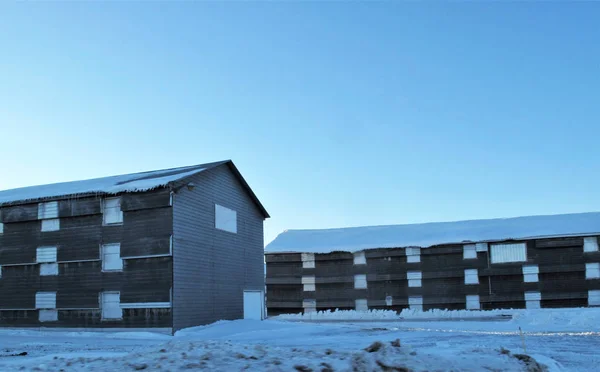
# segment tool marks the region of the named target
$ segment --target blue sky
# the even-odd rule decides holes
[[[600,26],[600,3],[473,3],[431,4],[380,2],[195,2],[63,2],[0,4],[0,109],[2,173],[0,189],[233,159],[273,217],[265,225],[266,243],[285,229],[391,224],[600,210]]]

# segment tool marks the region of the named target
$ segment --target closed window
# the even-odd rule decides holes
[[[36,309],[55,309],[56,307],[56,292],[37,292],[35,298],[36,302],[35,303]]]
[[[540,292],[525,292],[525,296],[526,306],[527,309],[538,309],[540,308],[541,294]]]
[[[467,295],[466,298],[466,308],[470,310],[479,310],[480,308],[480,300],[479,295]]]
[[[303,268],[315,268],[315,260],[314,253],[302,253],[301,256],[302,261],[303,265]]]
[[[365,274],[358,274],[354,276],[354,287],[357,289],[363,289],[367,288],[367,278]]]
[[[465,269],[464,273],[465,275],[465,284],[479,284],[478,271],[477,269]]]
[[[58,321],[58,314],[57,310],[39,310],[39,321],[42,322],[49,322]]]
[[[407,257],[407,262],[412,263],[416,263],[421,261],[420,258],[420,248],[406,248],[405,252]]]
[[[423,298],[420,296],[410,296],[408,300],[409,304],[409,308],[415,310],[422,311],[423,309]]]
[[[315,277],[313,276],[303,276],[302,278],[303,290],[306,291],[314,291],[316,290],[315,283]]]
[[[517,243],[513,244],[497,244],[491,245],[491,263],[525,262],[527,259],[527,252],[525,243]]]
[[[312,299],[304,299],[303,302],[303,306],[304,312],[315,312],[316,310],[316,300]]]
[[[120,243],[114,244],[108,244],[102,245],[102,271],[123,271],[123,261],[120,255]]]
[[[476,243],[476,252],[487,252],[488,250],[488,243]]]
[[[36,251],[36,262],[39,263],[49,263],[56,262],[57,260],[57,247],[39,247]]]
[[[411,287],[421,287],[422,285],[422,273],[419,271],[409,271],[407,272],[408,286]]]
[[[600,263],[586,263],[586,279],[596,279],[600,278]]]
[[[57,219],[45,219],[41,221],[41,232],[58,231],[60,228],[60,219],[56,218]]]
[[[44,263],[40,265],[40,276],[54,276],[59,274],[58,267],[58,263]]]
[[[2,278],[2,266],[0,266],[0,278]]]
[[[3,234],[4,232],[4,224],[2,223],[0,223],[0,234]]]
[[[100,297],[101,297],[101,302],[102,320],[115,320],[122,319],[122,310],[120,306],[120,292],[103,292]]]
[[[358,311],[368,311],[368,303],[367,299],[356,299],[355,302],[355,310]]]
[[[524,265],[522,269],[523,274],[524,278],[524,282],[538,282],[539,280],[538,273],[539,275],[539,269],[537,265]]]
[[[115,197],[113,198],[108,198],[104,199],[103,206],[103,221],[104,225],[119,224],[123,224],[123,213],[121,209],[121,197]]]
[[[600,290],[589,290],[588,293],[588,306],[600,306]]]
[[[584,240],[584,252],[597,252],[599,249],[597,237],[585,237]]]
[[[53,201],[51,202],[39,203],[38,206],[38,219],[49,219],[58,218],[58,203],[57,201]]]
[[[477,257],[476,245],[474,244],[470,244],[468,245],[464,245],[463,248],[463,259],[476,259]]]
[[[225,231],[233,233],[237,233],[237,211],[215,204],[215,228]]]
[[[354,265],[359,265],[366,264],[366,260],[365,253],[364,251],[360,252],[355,252],[354,255]]]

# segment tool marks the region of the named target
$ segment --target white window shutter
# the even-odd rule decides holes
[[[314,291],[316,290],[315,283],[315,276],[303,276],[302,278],[303,290],[306,291]]]
[[[57,260],[57,247],[39,247],[36,251],[36,262],[39,263],[47,263],[56,262]]]
[[[237,233],[237,211],[215,204],[215,228],[221,230],[233,233]]]
[[[51,276],[58,275],[59,273],[58,264],[56,263],[44,263],[40,265],[40,276]]]
[[[512,244],[495,244],[491,246],[491,263],[523,262],[527,262],[527,251],[525,243],[516,243]]]
[[[538,282],[539,280],[538,273],[539,275],[539,269],[538,265],[523,265],[522,270],[524,278],[524,282]]]
[[[38,206],[38,219],[42,220],[43,219],[49,219],[58,218],[58,203],[57,201],[53,201],[51,202],[39,203]]]
[[[315,268],[315,260],[314,253],[302,253],[301,256],[302,261],[303,265],[303,268]]]
[[[123,270],[123,260],[120,255],[120,243],[114,244],[106,244],[102,246],[102,263],[103,271],[119,271]]]
[[[368,311],[368,303],[367,299],[356,299],[355,302],[355,310],[358,311]]]
[[[4,232],[4,224],[2,223],[0,223],[0,234],[3,234]]]
[[[407,262],[412,263],[421,262],[420,257],[421,251],[420,253],[420,248],[416,248],[410,247],[405,249],[405,251],[407,258]]]
[[[422,285],[422,273],[419,271],[409,271],[407,272],[408,286],[411,287],[421,287]]]
[[[412,309],[420,311],[424,310],[423,309],[423,298],[420,296],[410,296],[408,300],[409,304],[409,308]]]
[[[115,197],[113,198],[108,198],[104,199],[103,206],[103,221],[104,225],[117,224],[121,224],[123,221],[123,213],[121,209],[121,197]]]
[[[480,300],[479,295],[467,295],[466,298],[466,308],[469,310],[479,310],[480,308]]]
[[[467,284],[479,284],[478,271],[477,269],[465,269],[464,271],[465,275],[465,279],[464,283]]]
[[[103,292],[101,295],[101,301],[102,319],[105,320],[115,319],[116,320],[122,318],[122,310],[120,306],[120,292]]]
[[[363,289],[367,288],[367,279],[366,274],[358,274],[354,276],[354,287],[357,289]]]
[[[58,321],[58,314],[57,310],[39,310],[39,314],[38,314],[40,323],[41,322],[47,322]]]
[[[597,237],[585,237],[584,240],[584,252],[597,252],[599,249]]]
[[[589,290],[588,293],[588,306],[600,306],[600,290]]]
[[[541,293],[539,292],[525,292],[525,296],[526,306],[527,309],[537,309],[541,308],[540,301],[541,303]]]
[[[36,295],[36,309],[55,309],[56,307],[56,292],[37,292]]]
[[[476,259],[477,257],[477,252],[476,245],[474,244],[463,245],[463,259]]]
[[[56,218],[54,219],[45,219],[41,221],[41,231],[43,232],[56,231],[60,230],[60,219]]]
[[[303,306],[304,312],[315,312],[316,310],[316,300],[312,299],[304,299],[303,302]]]
[[[363,251],[359,252],[355,252],[354,255],[354,265],[357,265],[366,264],[366,259],[365,252]]]
[[[586,279],[599,279],[600,277],[600,263],[586,263]]]

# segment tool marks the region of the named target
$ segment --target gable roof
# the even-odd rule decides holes
[[[600,212],[585,213],[477,220],[415,224],[358,227],[315,230],[288,230],[278,235],[274,241],[267,245],[265,249],[266,253],[287,252],[299,252],[328,253],[336,251],[348,251],[353,252],[366,249],[385,248],[418,247],[424,248],[442,244],[454,244],[511,240],[582,235],[600,235]]]
[[[121,175],[76,181],[25,187],[0,191],[0,206],[27,203],[43,200],[96,195],[112,195],[130,192],[144,192],[164,187],[186,178],[210,169],[227,164],[266,218],[270,217],[267,212],[241,175],[231,160],[174,168]]]

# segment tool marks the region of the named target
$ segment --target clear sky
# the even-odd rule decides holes
[[[137,2],[30,2],[0,5],[0,154],[2,161],[0,189],[180,166],[232,158],[273,217],[264,225],[267,244],[284,229],[341,227],[591,211],[600,209],[600,4],[555,2],[426,4],[391,2]]]

